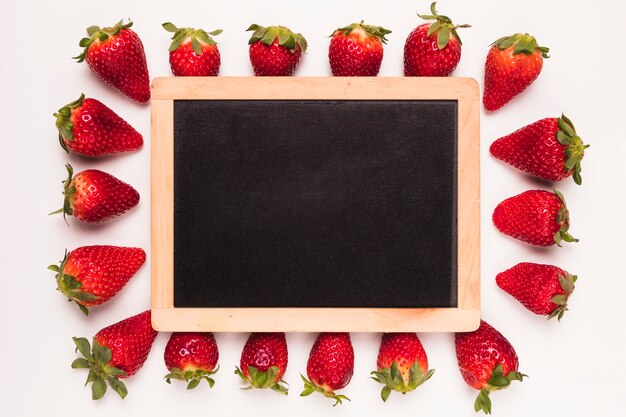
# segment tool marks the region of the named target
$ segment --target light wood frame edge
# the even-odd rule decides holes
[[[365,332],[378,331],[394,332],[407,331],[429,332],[442,331],[469,331],[477,328],[480,320],[480,246],[479,95],[476,81],[469,78],[415,78],[393,77],[364,78],[320,77],[168,77],[154,79],[152,92],[151,197],[151,216],[152,321],[154,329],[162,331],[351,331]],[[458,142],[457,255],[458,277],[457,284],[458,308],[397,309],[385,308],[174,308],[173,301],[173,104],[175,99],[381,99],[458,100]]]

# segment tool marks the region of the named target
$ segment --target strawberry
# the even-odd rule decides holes
[[[82,93],[79,98],[61,108],[53,115],[57,118],[56,125],[59,131],[59,141],[63,149],[67,152],[71,151],[84,156],[94,157],[116,153],[134,151],[142,147],[144,138],[136,130],[109,108],[96,99],[86,98]]]
[[[492,44],[487,56],[485,67],[485,74],[483,104],[486,110],[495,111],[503,106],[527,88],[540,74],[543,64],[543,58],[548,58],[549,48],[539,46],[535,38],[527,34],[517,34],[507,37],[503,37],[497,40]]]
[[[220,66],[220,54],[216,43],[211,37],[219,34],[223,31],[220,29],[207,33],[204,29],[184,28],[178,28],[170,22],[161,24],[166,31],[174,33],[172,37],[172,42],[169,48],[169,59],[171,68],[174,75],[179,76],[217,76]]]
[[[432,15],[417,15],[424,20],[436,20],[432,23],[424,23],[413,30],[406,39],[404,50],[404,76],[449,76],[456,68],[460,60],[462,43],[456,29],[472,27],[468,25],[454,25],[449,17],[436,14],[436,2],[433,2],[430,8]]]
[[[415,333],[384,333],[382,338],[377,361],[377,371],[371,372],[373,380],[384,385],[381,392],[381,397],[383,401],[387,400],[392,390],[405,394],[414,390],[430,378],[435,370],[428,370],[428,361],[426,353],[420,341]]]
[[[249,54],[251,63],[256,76],[292,76],[301,58],[301,53],[306,52],[307,46],[306,40],[300,33],[294,34],[290,29],[283,26],[275,26],[263,27],[253,23],[246,31],[254,31],[249,41]]]
[[[138,204],[140,197],[137,191],[128,184],[103,171],[91,169],[83,171],[73,176],[73,169],[70,164],[66,164],[68,178],[64,182],[64,204],[62,208],[50,214],[63,213],[64,219],[67,214],[87,223],[100,223],[121,215]]]
[[[333,391],[343,388],[348,385],[352,377],[354,369],[354,353],[349,333],[320,333],[311,349],[309,358],[307,364],[307,371],[308,379],[301,375],[304,385],[304,389],[300,396],[307,396],[314,392],[319,392],[325,396],[335,400],[334,406],[341,404],[344,399],[349,401],[349,398],[343,395],[338,395]]]
[[[382,27],[366,25],[362,21],[359,23],[354,23],[348,26],[336,29],[331,36],[331,41],[329,47],[329,61],[333,75],[338,76],[376,76],[379,71],[383,57],[383,43],[386,44],[387,40],[385,36],[392,32]]]
[[[112,27],[105,27],[91,26],[87,28],[88,37],[81,39],[79,45],[85,49],[80,55],[73,58],[80,62],[86,61],[90,69],[95,73],[106,83],[117,89],[130,98],[141,103],[147,102],[150,98],[150,83],[145,54],[143,45],[137,34],[129,28],[133,25],[132,20],[125,24],[121,20]]]
[[[582,181],[581,174],[581,161],[584,156],[584,150],[590,146],[585,145],[577,134],[572,122],[563,114],[560,118],[545,118],[522,128],[493,142],[490,148],[491,155],[521,170],[550,181],[559,181],[573,175],[574,182],[580,185]]]
[[[288,362],[288,353],[286,341],[284,333],[251,333],[242,351],[240,363],[240,368],[236,368],[235,374],[239,376],[250,385],[244,389],[259,388],[270,388],[275,391],[282,394],[287,395],[288,388],[282,378],[286,370]]]
[[[556,317],[560,321],[567,309],[567,301],[573,291],[578,277],[567,272],[555,266],[531,263],[519,263],[513,267],[496,275],[496,282],[499,287],[516,299],[529,310],[538,315],[545,315],[549,319]]]
[[[170,338],[166,346],[164,354],[164,360],[167,368],[170,372],[165,377],[167,384],[171,383],[171,379],[181,380],[188,383],[187,389],[192,389],[198,386],[202,380],[206,380],[210,387],[213,388],[215,382],[210,376],[216,373],[219,368],[215,369],[219,358],[218,346],[212,333],[175,333],[171,334]]]
[[[106,246],[82,246],[66,254],[59,266],[51,264],[48,268],[56,273],[57,289],[67,297],[69,301],[74,301],[85,315],[89,315],[87,307],[97,306],[109,300],[118,293],[135,274],[145,261],[147,255],[143,249],[130,247]]]
[[[474,404],[474,411],[482,410],[486,414],[491,414],[491,401],[488,395],[493,391],[504,389],[508,387],[512,381],[521,381],[528,376],[518,371],[518,357],[513,347],[505,337],[482,319],[479,328],[472,332],[455,334],[455,343],[458,365],[464,380],[471,387],[480,391]]]
[[[569,213],[563,196],[559,191],[550,192],[542,190],[530,190],[502,201],[495,209],[492,217],[495,227],[505,234],[530,244],[538,246],[550,246],[556,244],[561,247],[561,241],[570,242],[579,242],[568,233],[569,225]]]
[[[124,383],[120,379],[131,377],[142,367],[149,353],[157,332],[151,327],[151,312],[148,310],[102,329],[94,336],[92,347],[86,338],[73,338],[76,348],[84,357],[75,359],[71,365],[73,369],[81,368],[90,369],[86,384],[92,382],[92,399],[97,400],[103,397],[106,392],[108,383],[115,392],[123,399],[128,393]]]

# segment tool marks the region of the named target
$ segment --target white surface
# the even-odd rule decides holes
[[[124,402],[110,392],[101,402],[91,402],[90,391],[82,386],[87,373],[68,367],[75,357],[71,336],[91,336],[102,327],[148,308],[150,268],[146,265],[116,298],[86,318],[56,291],[53,274],[44,268],[62,257],[63,249],[89,244],[139,245],[149,250],[149,107],[137,105],[101,83],[86,67],[69,59],[79,53],[78,42],[90,24],[109,25],[124,17],[134,18],[135,29],[145,44],[151,76],[170,75],[167,56],[169,36],[159,25],[163,22],[225,30],[217,38],[222,56],[221,75],[250,76],[245,28],[251,23],[286,25],[306,35],[310,48],[296,74],[300,76],[329,75],[326,37],[333,29],[360,19],[391,29],[380,76],[401,76],[403,43],[409,32],[420,23],[415,11],[427,12],[429,1],[366,2],[362,1],[256,2],[161,1],[139,2],[111,0],[104,2],[1,1],[0,85],[3,97],[0,110],[3,137],[1,253],[4,272],[0,303],[2,332],[0,354],[3,370],[3,387],[0,391],[1,416],[86,415],[188,415],[193,412],[211,415],[242,415],[254,412],[304,416],[372,414],[442,416],[471,416],[475,392],[466,386],[457,369],[452,334],[421,334],[435,376],[416,392],[404,397],[394,393],[385,405],[379,398],[380,387],[367,377],[374,367],[380,334],[353,334],[356,362],[354,379],[343,392],[353,401],[335,409],[322,396],[298,397],[302,387],[298,373],[304,372],[313,334],[288,334],[290,363],[285,378],[293,387],[287,399],[272,392],[239,390],[239,378],[232,374],[247,334],[217,334],[221,367],[213,391],[203,386],[191,392],[162,382],[165,371],[162,355],[169,334],[159,334],[144,368],[127,383],[130,392]],[[531,33],[552,50],[539,79],[520,97],[493,115],[482,114],[482,237],[483,317],[508,337],[520,355],[520,369],[531,378],[492,395],[494,415],[618,415],[626,408],[621,381],[626,371],[622,297],[626,290],[622,262],[624,244],[618,240],[626,233],[622,218],[625,175],[621,166],[626,150],[623,124],[626,69],[619,18],[601,22],[595,6],[583,1],[467,2],[442,0],[439,11],[474,27],[460,31],[464,42],[462,60],[454,75],[475,77],[482,83],[484,60],[488,45],[498,37],[520,31]],[[489,220],[497,202],[530,188],[547,187],[490,158],[487,147],[494,139],[540,118],[559,115],[563,111],[572,118],[581,136],[592,145],[583,163],[583,187],[576,187],[571,180],[559,185],[571,209],[572,233],[582,241],[562,248],[535,249],[499,234]],[[68,156],[58,146],[52,113],[83,92],[104,101],[140,131],[148,142],[139,153],[94,161]],[[79,170],[97,166],[135,185],[143,198],[138,208],[121,218],[99,227],[88,227],[71,220],[69,229],[60,218],[45,215],[61,205],[61,185],[66,161]],[[560,325],[529,313],[495,286],[495,274],[521,261],[555,263],[580,276],[569,311]],[[601,16],[620,17],[626,12],[623,1],[603,1]]]

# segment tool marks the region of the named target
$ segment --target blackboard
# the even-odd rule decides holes
[[[323,97],[289,93],[240,96],[246,91],[229,80],[232,96],[223,90],[218,98],[208,90],[205,100],[184,92],[167,96],[167,116],[167,128],[170,145],[168,153],[171,160],[171,190],[168,201],[171,206],[171,246],[166,311],[185,313],[188,318],[168,330],[188,330],[199,325],[214,331],[241,328],[243,317],[231,320],[233,327],[216,317],[211,325],[211,313],[233,317],[238,312],[272,314],[282,323],[290,312],[399,312],[476,311],[477,302],[469,309],[459,301],[459,210],[465,207],[459,199],[459,172],[459,138],[468,109],[462,102],[465,97],[435,99],[394,97],[393,93],[361,98],[362,86],[353,89],[361,94]],[[258,319],[249,319],[245,330],[267,330],[267,324],[258,329]],[[154,304],[154,269],[165,266],[154,258],[155,239],[153,226],[153,308]],[[346,321],[341,328],[350,330],[363,325]],[[299,326],[272,330],[307,330],[309,326]],[[153,177],[153,223],[156,201]],[[153,107],[153,143],[156,123]],[[351,85],[340,84],[349,94]],[[371,330],[387,330],[373,324]],[[280,85],[294,82],[276,80]]]

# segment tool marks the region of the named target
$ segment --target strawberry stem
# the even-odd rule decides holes
[[[424,20],[435,20],[437,21],[431,24],[427,32],[428,37],[436,33],[437,37],[437,46],[440,50],[445,48],[448,44],[451,36],[457,39],[462,46],[462,41],[458,34],[456,29],[461,28],[470,28],[471,26],[467,24],[459,25],[454,25],[451,19],[447,16],[439,15],[436,10],[436,2],[433,2],[430,7],[431,15],[421,15],[417,13],[420,18]]]

